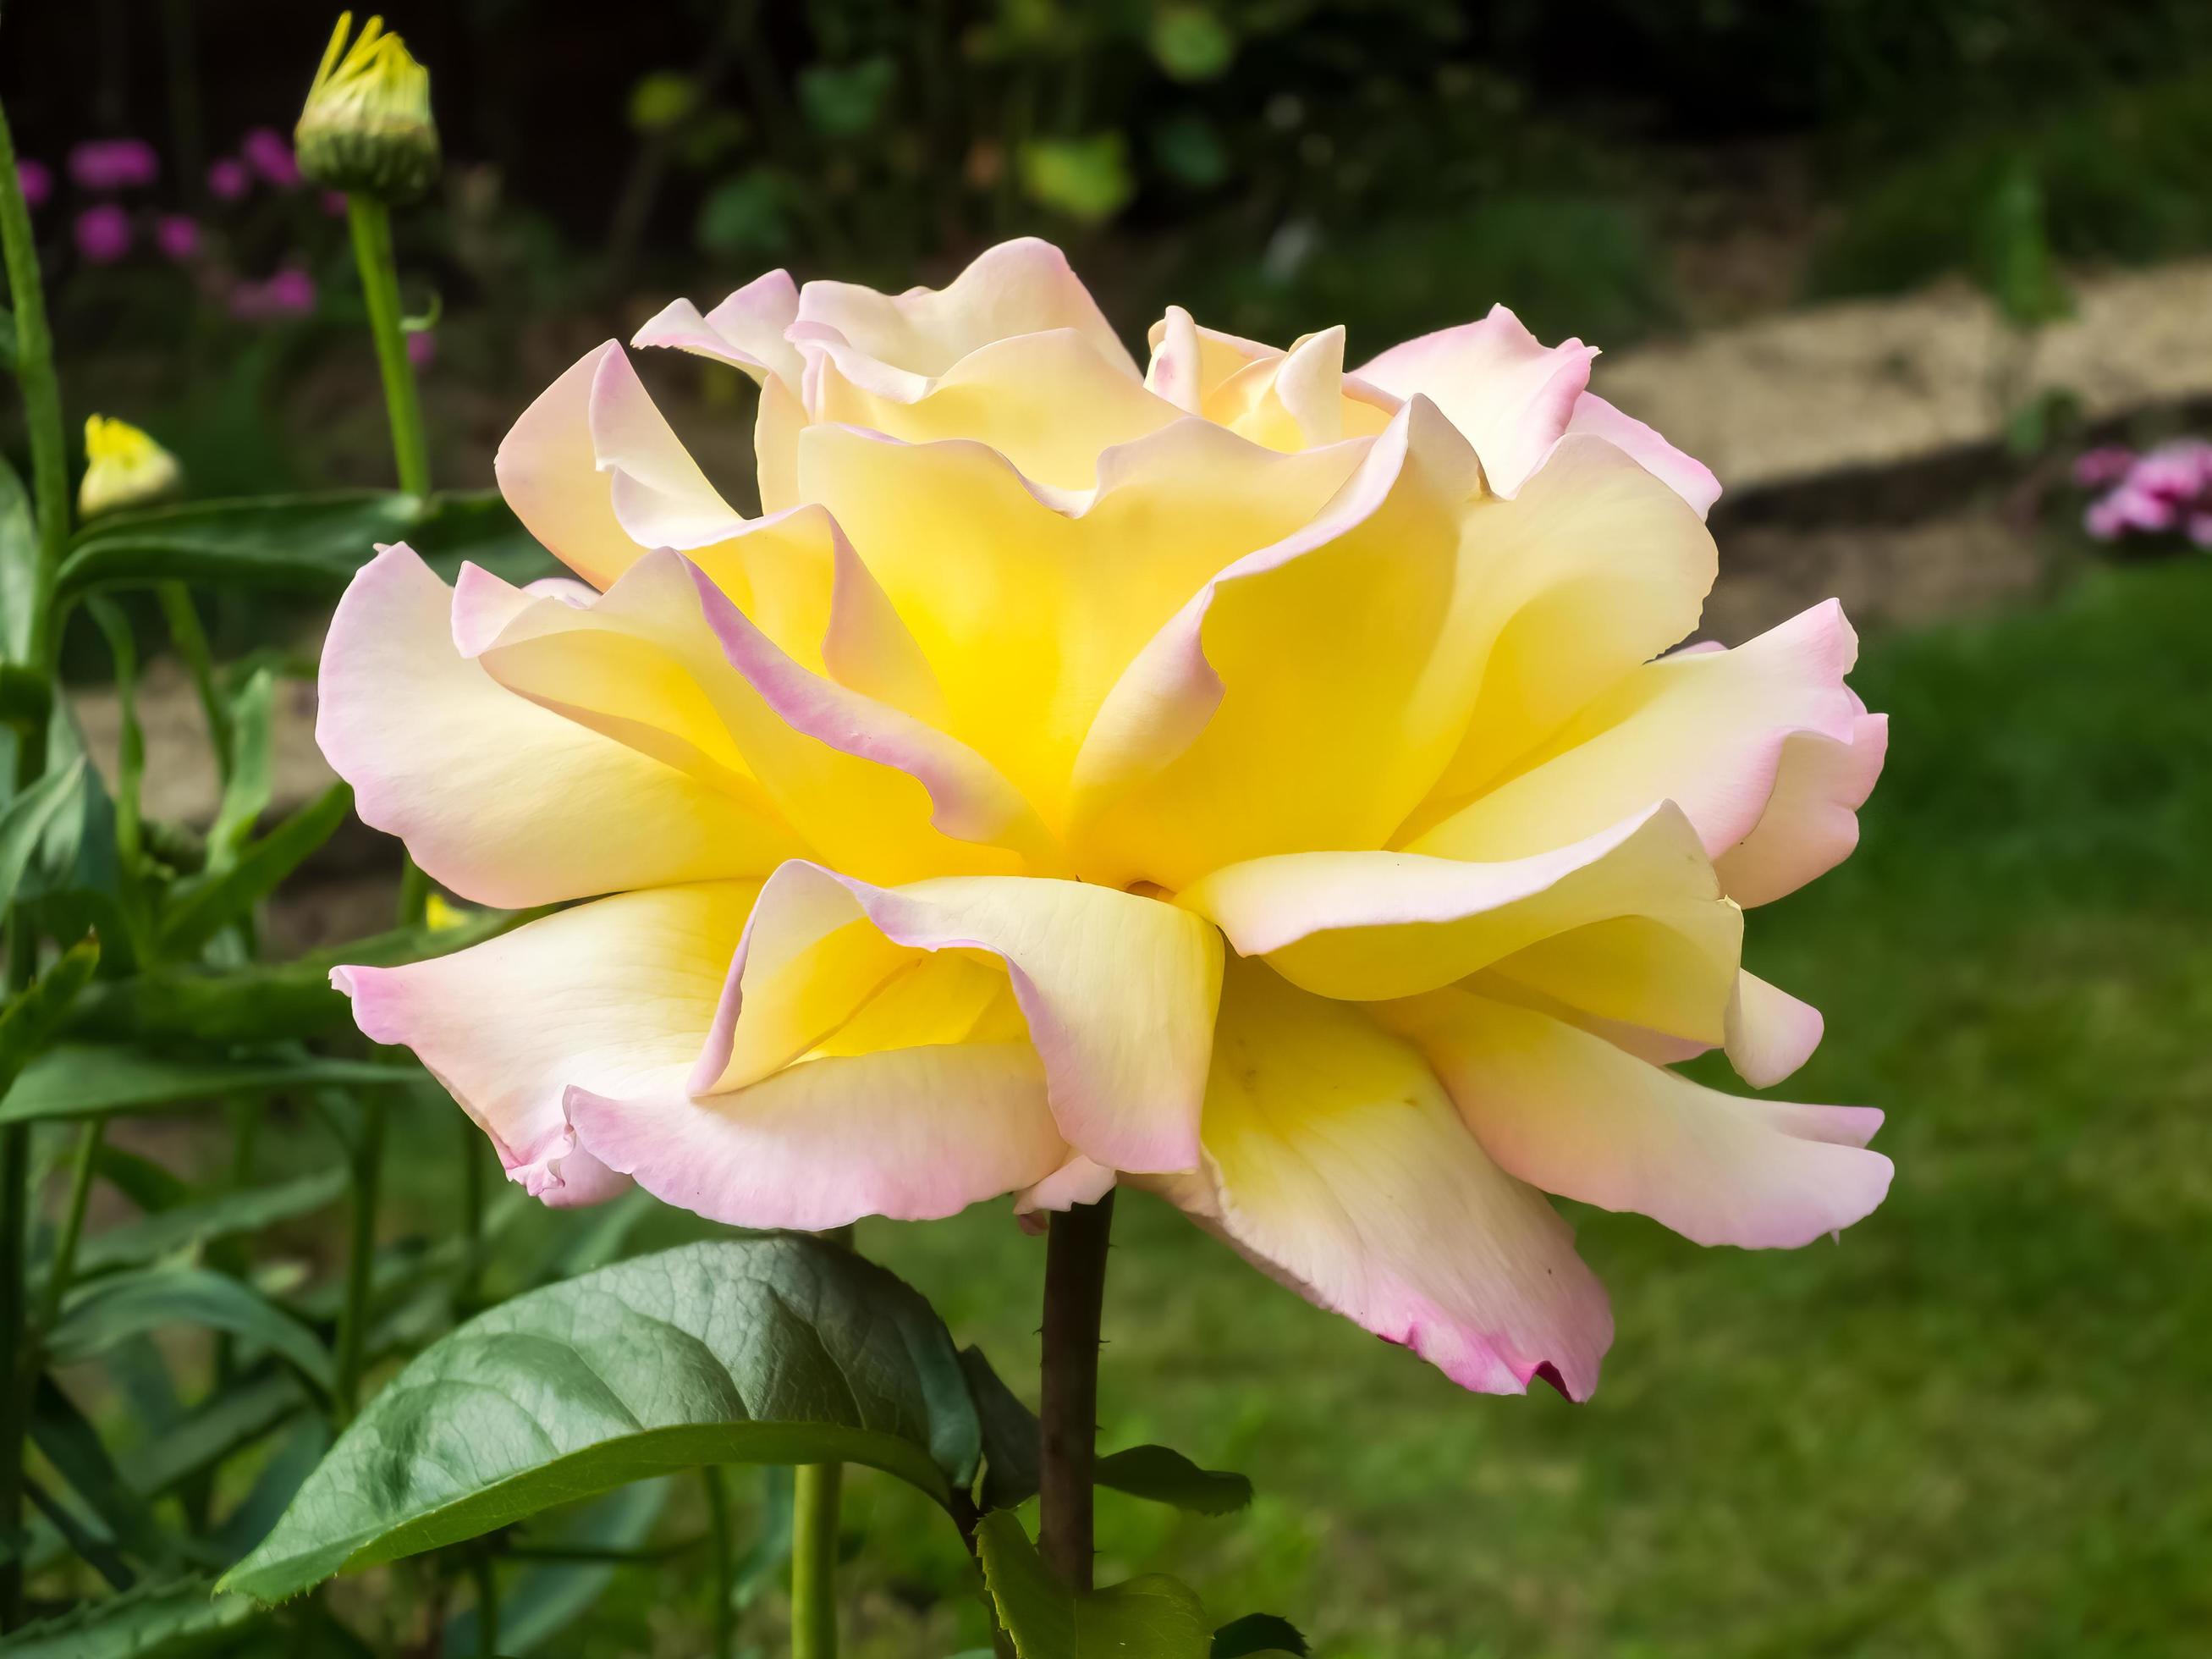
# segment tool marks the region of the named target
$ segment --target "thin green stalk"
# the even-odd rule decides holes
[[[15,334],[12,366],[22,396],[32,460],[32,495],[38,530],[38,556],[26,641],[26,666],[52,678],[51,594],[70,532],[66,449],[60,395],[30,218],[18,177],[11,129],[0,108],[0,265],[5,268]],[[22,1527],[26,1486],[22,1459],[27,1419],[27,1233],[30,1209],[28,1128],[16,1124],[0,1131],[0,1538],[12,1547]],[[7,988],[12,996],[27,988],[36,972],[37,937],[20,911],[9,923]],[[21,1557],[11,1547],[0,1565],[0,1634],[23,1622]],[[32,727],[17,735],[15,782],[19,789],[39,779],[46,767],[44,727]]]
[[[837,1640],[835,1571],[838,1549],[839,1513],[842,1465],[832,1463],[800,1466],[795,1472],[792,1588],[792,1659],[836,1659]]]
[[[40,1333],[51,1331],[57,1321],[74,1270],[74,1260],[82,1236],[100,1149],[107,1121],[102,1116],[89,1119],[82,1128],[72,1166],[71,1184],[61,1225],[51,1257],[37,1326]]]
[[[1053,1215],[1049,1226],[1041,1340],[1040,1553],[1062,1580],[1080,1592],[1093,1588],[1094,1524],[1093,1503],[1098,1359],[1114,1194],[1110,1190],[1101,1201]]]
[[[188,587],[180,581],[159,583],[155,591],[171,638],[192,680],[206,722],[221,780],[228,783],[232,770],[233,738],[228,708],[222,697],[210,642]]]
[[[429,492],[429,475],[427,443],[421,416],[412,364],[407,356],[389,211],[384,204],[361,194],[348,195],[348,212],[357,267],[362,284],[391,427],[399,488],[417,496]]]
[[[712,1561],[709,1575],[713,1632],[712,1659],[733,1659],[736,1624],[732,1578],[732,1539],[726,1473],[720,1466],[709,1465],[701,1470],[709,1519],[709,1536]]]
[[[489,1547],[479,1547],[471,1554],[471,1576],[475,1586],[477,1621],[477,1653],[489,1658],[498,1654],[500,1607],[495,1556]]]
[[[369,1090],[362,1092],[359,1140],[353,1151],[351,1216],[346,1279],[337,1334],[336,1413],[341,1425],[350,1421],[357,1412],[371,1297],[386,1118],[381,1091]]]
[[[457,1319],[465,1318],[477,1310],[483,1262],[485,1206],[484,1153],[482,1132],[465,1114],[453,1114],[458,1137],[461,1189],[463,1250],[454,1288],[454,1313]]]

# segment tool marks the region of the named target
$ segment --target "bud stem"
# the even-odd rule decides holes
[[[388,207],[382,203],[359,192],[346,197],[352,239],[381,375],[400,489],[410,495],[423,495],[430,490],[428,453],[412,365],[407,356]]]
[[[1048,1565],[1070,1587],[1082,1593],[1093,1589],[1094,1527],[1093,1498],[1098,1365],[1104,1285],[1114,1198],[1110,1191],[1098,1202],[1054,1214],[1049,1222],[1042,1332],[1040,1486],[1040,1551]]]

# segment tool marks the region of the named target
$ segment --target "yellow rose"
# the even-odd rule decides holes
[[[1583,1398],[1612,1334],[1607,1301],[1543,1193],[1644,1212],[1699,1242],[1793,1246],[1856,1220],[1887,1188],[1871,1109],[1746,1101],[1692,1085],[1665,1063],[1717,1046],[1760,1087],[1794,1071],[1820,1036],[1818,1013],[1740,969],[1742,908],[1790,891],[1849,853],[1886,732],[1843,684],[1856,642],[1832,604],[1736,650],[1684,649],[1714,572],[1710,473],[1588,392],[1589,349],[1540,346],[1506,313],[1401,347],[1346,376],[1339,330],[1277,352],[1168,316],[1141,373],[1055,250],[1029,241],[990,251],[947,289],[899,295],[765,276],[708,313],[673,305],[638,337],[731,362],[758,380],[762,518],[744,519],[714,489],[611,342],[570,369],[523,416],[499,455],[500,483],[525,524],[580,576],[518,590],[473,568],[451,590],[404,547],[367,565],[338,609],[324,658],[319,738],[362,811],[455,893],[491,905],[592,901],[438,962],[337,974],[371,1036],[413,1047],[496,1142],[512,1175],[550,1202],[592,1202],[635,1180],[665,1200],[740,1225],[828,1228],[867,1214],[933,1218],[1006,1192],[1027,1212],[1093,1200],[1118,1181],[1161,1191],[1272,1273],[1479,1389],[1517,1390],[1538,1375]]]

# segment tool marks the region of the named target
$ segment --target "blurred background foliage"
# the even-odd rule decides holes
[[[538,386],[584,331],[635,322],[633,295],[686,292],[707,301],[774,264],[894,285],[941,277],[988,240],[1036,231],[1068,244],[1116,317],[1152,316],[1173,295],[1215,325],[1274,339],[1341,319],[1356,355],[1465,316],[1472,295],[1509,302],[1547,338],[1575,332],[1613,346],[1813,296],[1883,294],[1950,276],[1978,282],[2024,326],[2063,309],[2051,262],[2143,261],[2212,246],[2202,158],[2212,151],[2212,10],[2190,0],[1612,0],[1451,4],[1437,0],[707,0],[611,7],[589,0],[398,0],[388,14],[428,63],[452,166],[435,203],[402,225],[413,302],[442,308],[435,347],[455,392],[431,398],[446,439],[489,448],[515,389]],[[60,177],[44,222],[57,246],[66,353],[99,348],[101,399],[170,419],[198,490],[356,480],[365,415],[353,380],[328,373],[316,341],[354,326],[339,221],[255,169],[249,134],[288,127],[325,22],[320,11],[274,0],[96,0],[11,15],[12,51],[0,74],[26,152],[53,165],[83,140],[137,137],[162,153],[161,179],[124,196],[130,251],[89,251],[81,217],[109,200]],[[189,252],[164,240],[163,216],[189,220]],[[246,170],[245,189],[218,188],[225,164]]]

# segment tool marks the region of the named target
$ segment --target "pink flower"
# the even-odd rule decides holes
[[[286,266],[262,283],[242,279],[231,290],[228,304],[232,315],[242,320],[260,321],[306,314],[314,308],[316,292],[312,277],[296,266]]]
[[[156,225],[155,241],[161,252],[171,260],[181,263],[191,259],[198,252],[201,240],[200,228],[196,220],[186,215],[170,214],[161,216]]]
[[[26,157],[16,163],[18,185],[27,205],[33,209],[42,206],[52,196],[53,176],[51,169],[43,162]]]
[[[2170,501],[2189,500],[2212,487],[2212,444],[2197,440],[2179,440],[2160,446],[2142,456],[2126,477],[2126,487]]]
[[[348,210],[348,198],[342,191],[324,191],[320,197],[321,206],[325,215],[333,217],[343,217]]]
[[[76,219],[73,234],[78,252],[87,261],[98,264],[112,264],[124,258],[131,247],[132,235],[131,219],[122,208],[111,204],[101,204],[85,210]]]
[[[217,160],[209,167],[206,182],[210,193],[220,201],[234,202],[243,198],[252,189],[252,174],[245,163],[237,158],[226,156]]]
[[[406,352],[410,362],[418,368],[426,368],[435,359],[437,350],[435,335],[427,329],[407,333],[405,343]]]
[[[299,183],[300,175],[291,147],[277,132],[267,128],[255,128],[246,134],[240,143],[241,154],[252,170],[266,182],[276,187],[288,188]]]
[[[2186,534],[2193,544],[2200,548],[2212,550],[2212,510],[2201,509],[2191,514],[2185,526]]]
[[[2073,467],[2074,481],[2083,488],[2102,488],[2119,482],[2134,465],[2137,458],[2135,452],[2123,446],[2104,446],[2084,452],[2077,458]]]
[[[71,179],[81,188],[94,191],[107,191],[151,185],[159,175],[159,159],[150,146],[135,138],[82,142],[72,149],[67,161]]]

